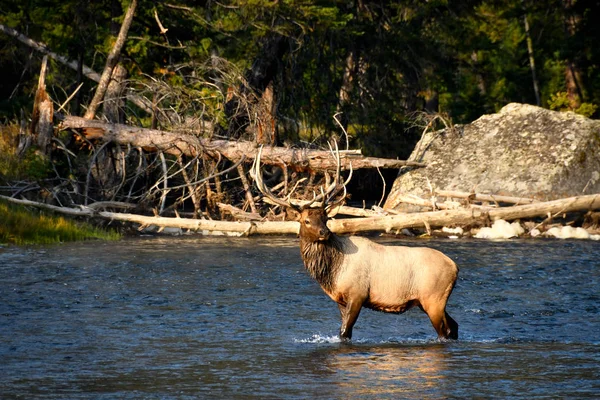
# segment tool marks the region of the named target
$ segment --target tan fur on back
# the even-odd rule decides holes
[[[339,270],[334,290],[327,294],[334,300],[344,305],[347,296],[357,296],[364,299],[366,307],[388,312],[403,312],[411,307],[420,303],[438,302],[448,297],[458,274],[458,268],[452,260],[437,250],[421,247],[385,246],[361,237],[339,237],[346,255],[343,268]]]

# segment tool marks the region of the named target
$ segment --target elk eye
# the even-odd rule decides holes
[[[309,219],[305,219],[304,223],[306,224],[304,225],[310,225],[310,220]]]

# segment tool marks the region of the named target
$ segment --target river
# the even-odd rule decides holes
[[[351,344],[342,344],[336,337],[340,322],[338,309],[303,269],[296,237],[222,238],[191,236],[132,238],[116,242],[88,242],[48,246],[0,248],[0,399],[160,399],[233,398],[336,399],[361,398],[384,399],[505,398],[593,398],[600,393],[600,245],[591,241],[527,240],[496,241],[458,240],[411,240],[377,239],[389,245],[425,245],[442,250],[460,265],[459,281],[449,301],[448,311],[460,325],[459,340],[439,343],[426,315],[416,308],[400,316],[364,310],[358,319]]]

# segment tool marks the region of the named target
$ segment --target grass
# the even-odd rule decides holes
[[[0,200],[0,244],[14,244],[18,245],[41,244],[48,244],[91,239],[112,240],[117,240],[121,237],[117,232],[104,230],[91,225],[55,215],[46,211],[41,211],[34,208],[25,207]],[[26,154],[19,156],[16,151],[19,135],[19,125],[15,123],[5,124],[0,124],[0,184],[8,184],[12,181],[34,181],[45,178],[51,170],[50,163],[35,152],[34,146]]]
[[[48,244],[92,239],[111,240],[117,240],[121,237],[119,233],[112,231],[100,229],[89,224],[66,219],[60,216],[56,216],[43,211],[34,210],[0,200],[0,243],[4,243],[20,245],[39,244]]]

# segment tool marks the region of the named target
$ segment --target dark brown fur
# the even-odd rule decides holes
[[[343,256],[341,244],[336,236],[332,235],[325,241],[312,241],[302,238],[300,244],[301,254],[306,268],[310,275],[328,292],[333,292],[337,275],[343,261]]]

